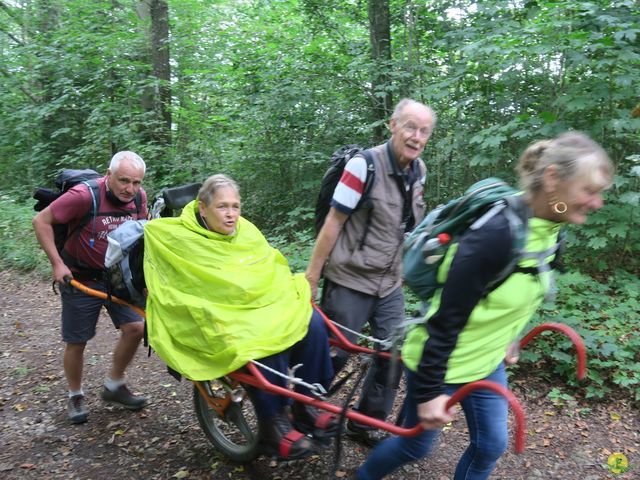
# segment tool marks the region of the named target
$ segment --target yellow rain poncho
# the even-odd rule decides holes
[[[144,242],[144,270],[148,293],[146,315],[149,343],[166,364],[191,380],[208,380],[222,376],[244,365],[249,361],[281,352],[306,336],[311,313],[310,290],[308,283],[302,274],[292,275],[286,260],[279,251],[271,247],[257,228],[240,216],[235,234],[223,235],[202,228],[196,220],[197,200],[185,206],[180,218],[163,218],[150,221],[145,225]]]

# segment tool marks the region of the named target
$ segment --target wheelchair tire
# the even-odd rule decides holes
[[[259,425],[253,404],[247,396],[239,402],[231,402],[225,412],[224,419],[212,407],[194,383],[193,392],[194,409],[201,428],[213,446],[231,460],[241,463],[249,463],[258,457],[260,453],[260,432]],[[223,397],[228,393],[219,381],[214,380],[206,383],[207,394]]]

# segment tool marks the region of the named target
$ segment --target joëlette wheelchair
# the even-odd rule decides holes
[[[412,436],[422,432],[422,427],[418,425],[410,429],[371,417],[329,400],[321,387],[305,384],[315,395],[308,396],[269,382],[262,373],[259,362],[252,361],[242,368],[219,378],[206,381],[193,381],[193,395],[194,409],[202,430],[213,446],[231,460],[242,463],[251,462],[261,454],[260,427],[254,407],[245,387],[250,386],[275,394],[281,395],[333,414],[343,420],[348,419],[395,435]],[[510,390],[493,382],[481,380],[466,385],[455,393],[448,401],[447,407],[454,405],[471,392],[478,389],[489,389],[505,397],[514,415],[514,449],[518,454],[524,450],[525,438],[525,415],[519,402]],[[191,184],[180,187],[165,189],[153,203],[151,210],[152,218],[171,215],[196,197],[200,184]],[[558,323],[547,323],[538,326],[529,332],[519,343],[522,348],[540,333],[549,330],[565,334],[575,346],[577,357],[577,377],[583,379],[586,371],[586,352],[580,336],[568,326]],[[368,357],[381,356],[390,359],[390,352],[359,345],[348,340],[337,325],[318,309],[322,314],[330,335],[330,345],[351,354]],[[71,278],[69,284],[88,294],[129,306],[145,317],[145,311],[109,294],[89,288]],[[304,379],[296,378],[293,371],[288,378],[290,383],[304,383]],[[169,369],[174,376],[180,376]]]

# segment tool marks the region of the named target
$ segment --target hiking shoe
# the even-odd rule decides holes
[[[87,410],[84,404],[84,396],[79,394],[73,396],[68,399],[67,406],[68,418],[72,424],[79,424],[87,422]]]
[[[136,411],[141,409],[147,405],[147,399],[143,396],[134,396],[127,387],[126,385],[121,385],[116,391],[112,391],[104,387],[102,393],[102,398],[104,401],[117,404],[129,410]]]
[[[346,424],[345,432],[346,436],[355,441],[363,445],[370,447],[374,447],[388,436],[387,434],[379,430],[362,427],[350,420]]]
[[[336,437],[340,431],[340,426],[339,419],[333,414],[305,404],[301,402],[294,402],[291,409],[294,419],[293,424],[301,433],[310,434],[317,438],[327,438]]]
[[[314,445],[310,438],[294,428],[289,417],[288,412],[284,411],[267,420],[260,420],[261,442],[264,454],[284,460],[292,460],[306,457],[314,453]]]

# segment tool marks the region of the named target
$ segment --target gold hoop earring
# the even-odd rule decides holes
[[[556,202],[552,204],[552,209],[556,214],[563,214],[567,211],[568,207],[566,203],[561,201]]]

